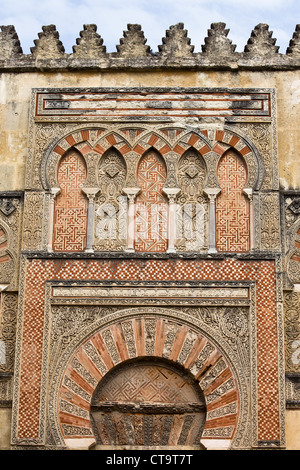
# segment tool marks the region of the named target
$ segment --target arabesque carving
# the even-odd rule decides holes
[[[178,162],[177,173],[177,178],[180,189],[180,193],[177,197],[177,219],[176,248],[180,251],[195,251],[204,250],[207,246],[208,224],[208,208],[207,199],[203,192],[206,181],[207,172],[205,163],[200,154],[193,150],[185,152]]]
[[[126,229],[127,223],[127,199],[123,192],[126,179],[126,165],[123,156],[115,150],[111,149],[106,152],[101,158],[98,170],[98,182],[100,189],[100,195],[96,197],[95,204],[95,212],[96,216],[95,227],[95,251],[119,250],[125,247],[127,235]]]

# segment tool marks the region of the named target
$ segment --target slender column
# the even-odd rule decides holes
[[[135,232],[135,199],[137,195],[140,191],[140,188],[127,188],[123,189],[123,191],[127,196],[128,200],[128,209],[127,232],[127,245],[125,251],[128,252],[134,252],[135,250],[134,246]]]
[[[169,201],[168,214],[168,246],[167,253],[175,253],[176,251],[175,245],[176,229],[176,197],[180,190],[179,188],[164,188],[164,190],[163,190],[168,197]]]
[[[210,189],[205,189],[205,192],[209,198],[209,246],[208,253],[215,253],[217,252],[216,245],[216,231],[215,210],[215,200],[217,196],[221,191],[219,188],[208,188]]]
[[[94,202],[96,194],[99,192],[99,188],[84,188],[83,191],[86,195],[88,198],[88,207],[87,228],[87,232],[86,247],[84,251],[90,253],[94,252],[93,244],[94,240]]]
[[[54,220],[54,210],[55,200],[57,196],[60,192],[60,188],[52,188],[50,193],[49,214],[48,238],[47,251],[52,253],[53,249],[53,240]]]
[[[254,226],[254,213],[253,194],[253,190],[250,188],[245,188],[243,191],[247,196],[249,200],[250,208],[250,250],[254,250],[255,249],[255,245]]]

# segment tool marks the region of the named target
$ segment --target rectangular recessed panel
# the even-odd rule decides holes
[[[170,299],[184,299],[188,301],[192,299],[214,299],[218,298],[229,299],[249,299],[249,291],[247,287],[185,287],[145,287],[141,285],[132,287],[114,286],[101,286],[97,287],[79,286],[70,287],[56,286],[52,288],[52,295],[54,299],[63,298],[61,299],[72,298],[80,299],[81,298],[108,299],[115,299],[118,301],[122,299],[161,299],[165,298]]]
[[[135,119],[160,120],[179,117],[232,116],[270,116],[270,109],[271,91],[259,92],[254,90],[187,89],[183,88],[169,89],[138,89],[134,89],[68,90],[37,90],[36,95],[36,111],[35,116],[37,120],[47,120],[47,118],[67,118],[72,119],[81,116],[85,116],[91,119],[100,118],[106,120],[114,119],[121,120]]]

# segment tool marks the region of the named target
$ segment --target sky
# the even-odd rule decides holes
[[[102,38],[108,52],[117,52],[116,47],[119,43],[128,24],[140,24],[148,44],[153,52],[157,52],[162,40],[170,26],[179,23],[184,23],[184,27],[187,31],[195,52],[201,52],[207,32],[213,22],[224,22],[229,30],[228,36],[236,46],[236,52],[242,52],[255,26],[261,23],[266,23],[276,39],[276,45],[280,47],[279,53],[285,53],[296,27],[300,22],[300,0],[294,0],[0,0],[0,25],[14,25],[24,53],[28,55],[43,25],[55,24],[66,53],[73,53],[72,46],[76,45],[76,38],[79,38],[84,24],[96,24],[98,33]]]

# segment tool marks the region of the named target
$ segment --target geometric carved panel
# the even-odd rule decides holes
[[[111,374],[108,374],[110,380],[103,379],[94,393],[91,410],[93,426],[98,444],[115,445],[143,445],[147,446],[182,445],[199,445],[200,439],[204,425],[206,407],[204,397],[197,382],[184,377],[181,370],[162,363],[155,363],[143,360],[136,363],[123,365]]]
[[[221,191],[220,195],[216,198],[216,240],[217,250],[221,252],[247,252],[250,248],[250,208],[249,201],[243,192],[247,179],[247,172],[245,164],[235,151],[229,150],[221,159],[217,171],[217,176]]]
[[[167,250],[168,222],[168,202],[162,191],[166,180],[167,174],[166,168],[162,159],[158,153],[154,151],[149,151],[140,161],[137,174],[138,182],[141,191],[136,200],[135,245],[135,250],[145,252],[162,252]]]
[[[67,260],[63,263],[52,259],[42,260],[27,260],[26,279],[26,287],[24,291],[24,309],[22,319],[22,331],[18,339],[22,344],[21,356],[17,357],[19,373],[17,377],[19,389],[30,390],[30,394],[19,396],[18,411],[14,431],[16,440],[32,439],[36,440],[40,437],[39,423],[43,421],[38,410],[43,410],[44,396],[41,388],[42,372],[40,367],[43,348],[43,333],[45,305],[45,282],[51,280],[71,279],[84,281],[95,280],[169,280],[178,281],[199,279],[218,281],[228,279],[235,281],[250,280],[256,282],[257,374],[257,408],[258,412],[257,435],[259,440],[277,441],[280,437],[280,398],[278,394],[278,372],[280,364],[278,358],[278,339],[276,299],[275,264],[270,260],[236,260],[232,259],[220,260],[166,260],[123,260],[115,259],[107,261],[98,259],[84,260]],[[124,325],[124,340],[118,329],[111,332],[122,342],[119,352],[111,346],[110,333],[106,330],[101,339],[98,334],[96,343],[87,342],[88,353],[97,361],[97,367],[92,366],[88,357],[85,362],[99,381],[109,369],[120,362],[120,353],[126,359],[134,358],[145,354],[149,347],[152,355],[169,358],[176,361],[180,351],[188,345],[194,361],[197,356],[188,337],[185,343],[182,334],[158,334],[159,341],[156,346],[160,352],[155,353],[155,345],[146,331],[140,336],[141,327],[136,323],[131,329],[129,324]],[[91,373],[85,379],[87,390],[78,387],[70,377],[78,376],[77,372],[70,371],[71,376],[67,377],[64,386],[72,387],[64,397],[64,401],[76,392],[81,394],[75,403],[63,404],[67,407],[75,407],[84,400],[81,396],[87,396],[85,412],[89,410],[91,395],[97,384],[91,383],[92,387],[88,385]],[[199,384],[205,395],[218,400],[218,392],[221,392],[222,386],[208,388]],[[172,355],[171,338],[181,342],[175,349],[177,356]],[[211,437],[208,417],[203,436]],[[214,416],[216,410],[210,409],[214,426],[220,420]],[[190,369],[186,355],[178,361]],[[100,355],[95,351],[99,340],[102,351]],[[105,341],[109,341],[109,350],[104,347]],[[211,399],[208,406],[214,406]],[[123,347],[124,341],[128,346]],[[157,323],[160,331],[161,325]]]
[[[60,193],[57,197],[55,202],[54,221],[53,246],[54,251],[83,251],[86,245],[87,212],[88,206],[88,202],[81,189],[85,182],[87,174],[85,162],[77,150],[70,150],[62,159],[59,165],[57,173],[57,180],[60,187]]]

